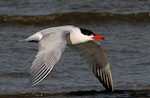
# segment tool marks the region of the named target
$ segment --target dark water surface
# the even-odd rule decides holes
[[[149,12],[150,10],[150,1],[148,0],[110,0],[72,0],[39,0],[41,1],[33,0],[13,0],[15,1],[7,0],[1,0],[0,3],[0,15],[8,15],[12,16],[17,15],[44,15],[60,13],[71,12],[97,12],[118,13],[125,14],[134,13],[138,13]]]
[[[0,68],[0,97],[47,97],[66,98],[66,97],[73,98],[78,97],[91,98],[89,97],[100,98],[98,97],[104,98],[108,97],[115,98],[130,97],[141,98],[145,97],[146,98],[150,97],[150,73],[149,75],[150,66],[150,17],[149,13],[150,7],[149,8],[150,2],[147,0],[135,0],[131,1],[127,0],[114,0],[114,2],[110,1],[101,0],[101,4],[96,0],[91,1],[87,0],[81,2],[72,0],[65,2],[65,0],[57,1],[52,0],[48,1],[44,0],[40,1],[32,0],[24,1],[26,0],[12,2],[8,0],[2,0],[0,4]],[[26,38],[31,35],[40,30],[53,26],[63,25],[67,25],[69,24],[85,28],[91,30],[96,33],[100,34],[104,36],[106,40],[104,41],[99,41],[102,45],[106,51],[109,58],[115,89],[113,93],[106,92],[102,86],[89,69],[84,60],[80,57],[78,53],[71,48],[67,47],[60,60],[56,65],[50,75],[46,79],[36,86],[32,87],[28,87],[28,83],[30,75],[30,68],[35,56],[37,52],[37,43],[19,42],[18,40]]]

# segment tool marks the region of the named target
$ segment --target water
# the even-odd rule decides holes
[[[113,2],[110,0],[103,0],[99,1],[95,0],[92,1],[88,0],[81,1],[77,0],[63,0],[59,1],[53,0],[45,1],[47,0],[38,1],[34,0],[11,1],[7,0],[0,1],[0,68],[0,93],[1,97],[15,96],[19,96],[23,97],[28,96],[34,97],[43,96],[48,97],[50,96],[58,98],[61,97],[67,97],[71,98],[78,97],[93,97],[97,98],[102,97],[109,97],[113,98],[120,97],[150,97],[150,77],[149,72],[150,66],[150,50],[149,52],[150,46],[150,33],[150,17],[149,13],[150,7],[150,1],[146,0],[125,0],[114,0]],[[67,47],[60,60],[56,65],[50,75],[46,79],[36,86],[32,88],[28,87],[28,82],[30,75],[30,68],[35,56],[37,52],[37,43],[19,42],[17,40],[23,39],[27,37],[40,30],[53,26],[65,25],[69,24],[85,28],[91,30],[96,33],[103,35],[107,39],[104,41],[100,41],[100,42],[106,51],[111,65],[111,69],[113,77],[115,88],[115,92],[111,93],[105,92],[103,87],[90,71],[88,67],[81,57],[71,48]]]
[[[103,0],[86,0],[82,1],[78,0],[74,1],[75,0],[48,0],[50,1],[44,0],[39,1],[35,0],[22,0],[20,1],[16,0],[12,2],[13,1],[7,0],[1,0],[0,8],[1,14],[2,15],[44,15],[51,14],[69,12],[100,12],[117,13],[136,13],[149,12],[150,8],[149,6],[150,4],[149,0],[124,0]]]

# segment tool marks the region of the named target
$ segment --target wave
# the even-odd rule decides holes
[[[84,12],[70,12],[72,13],[67,13],[55,14],[47,15],[31,16],[11,16],[1,15],[0,18],[0,23],[9,23],[26,24],[43,24],[41,25],[46,24],[56,23],[60,22],[58,23],[74,22],[83,23],[87,23],[87,21],[105,22],[108,22],[112,20],[129,21],[133,20],[131,21],[144,22],[149,22],[150,20],[150,13],[137,13],[133,14],[135,13],[129,14],[118,14],[104,13],[100,13]]]

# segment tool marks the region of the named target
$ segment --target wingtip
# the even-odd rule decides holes
[[[111,73],[109,64],[106,64],[108,65],[96,72],[98,73],[96,75],[99,80],[105,88],[107,91],[113,92],[114,90],[113,82]]]
[[[28,83],[28,87],[33,87],[34,86],[31,79],[29,79]]]
[[[39,82],[40,81],[36,82],[31,79],[30,78],[29,83],[30,87],[33,87],[39,83]]]
[[[32,82],[31,87],[33,87],[37,84],[33,84]]]
[[[110,91],[111,92],[115,91],[114,90],[113,80],[111,78],[109,81],[109,84],[105,86],[106,90]]]
[[[112,92],[114,91],[114,88],[112,87],[108,88],[106,88],[107,91]]]
[[[33,82],[32,76],[31,76],[28,83],[30,88],[31,87],[32,87],[38,84],[38,82],[37,84],[34,80]]]
[[[108,92],[113,92],[114,90],[113,84],[107,85],[106,85],[101,82],[105,88]]]

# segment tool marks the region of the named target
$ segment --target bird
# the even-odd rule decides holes
[[[110,64],[109,64],[107,56],[102,46],[97,42],[94,40],[102,40],[106,39],[102,36],[97,34],[95,34],[91,31],[86,29],[71,25],[63,25],[65,26],[61,26],[51,27],[40,31],[25,39],[21,40],[22,41],[34,42],[38,42],[38,51],[37,55],[36,55],[31,67],[31,76],[30,80],[31,82],[31,86],[35,86],[36,85],[46,78],[49,75],[53,68],[59,60],[61,56],[63,51],[65,50],[66,46],[71,46],[78,50],[79,53],[81,57],[85,60],[96,77],[102,84],[105,88],[107,91],[111,91],[112,92],[114,90],[112,76],[110,68]]]

